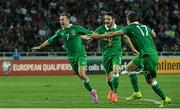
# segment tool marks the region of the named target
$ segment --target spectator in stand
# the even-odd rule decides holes
[[[19,60],[21,56],[16,47],[15,50],[13,53],[13,59],[15,60]]]

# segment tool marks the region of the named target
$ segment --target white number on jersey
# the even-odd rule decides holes
[[[148,32],[147,27],[146,25],[142,25],[142,26],[137,25],[136,27],[138,28],[143,36],[148,36]],[[144,27],[145,32],[144,34],[143,29]]]

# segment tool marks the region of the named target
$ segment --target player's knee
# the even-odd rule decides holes
[[[83,71],[80,71],[79,74],[80,77],[83,77],[87,74]]]
[[[119,77],[119,73],[115,73],[114,72],[113,77]]]
[[[151,83],[151,86],[153,86],[157,85],[157,81],[155,80],[154,79]]]
[[[131,72],[132,71],[130,67],[126,66],[125,69],[127,72]]]
[[[107,76],[107,81],[111,81],[112,79],[112,74],[110,72]]]
[[[149,85],[153,85],[152,86],[157,84],[157,81],[153,78],[147,78],[146,80]]]
[[[117,67],[116,65],[113,69],[113,75],[115,73],[116,74],[120,72],[121,70],[119,64]]]

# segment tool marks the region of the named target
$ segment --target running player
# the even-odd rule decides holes
[[[88,76],[86,74],[86,70],[87,58],[85,49],[82,42],[81,35],[88,34],[89,34],[92,32],[84,28],[79,25],[70,24],[70,15],[67,13],[62,13],[60,16],[60,23],[62,28],[57,31],[56,34],[46,40],[45,42],[38,46],[32,48],[33,51],[38,50],[39,50],[52,43],[53,43],[54,39],[58,38],[62,40],[64,42],[65,48],[67,52],[68,59],[75,73],[79,76],[83,83],[85,88],[89,91],[92,97],[94,102],[96,103],[98,102],[98,98],[95,88],[94,90],[90,84]]]

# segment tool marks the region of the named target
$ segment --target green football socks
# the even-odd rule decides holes
[[[116,93],[118,88],[119,82],[119,74],[113,74],[113,80],[112,81],[114,89],[113,92]]]
[[[159,84],[155,81],[155,82],[156,83],[151,85],[153,90],[157,93],[156,94],[160,96],[162,100],[165,100],[166,97],[161,88]]]
[[[113,80],[109,80],[111,81],[107,81],[108,84],[111,90],[113,91],[114,87],[113,89]]]
[[[129,74],[130,81],[132,86],[134,90],[134,92],[138,92],[139,90],[137,76],[138,75],[134,73],[130,73],[132,74]]]
[[[84,82],[84,87],[90,92],[91,92],[92,88],[89,82],[90,81],[84,81],[83,84]]]

